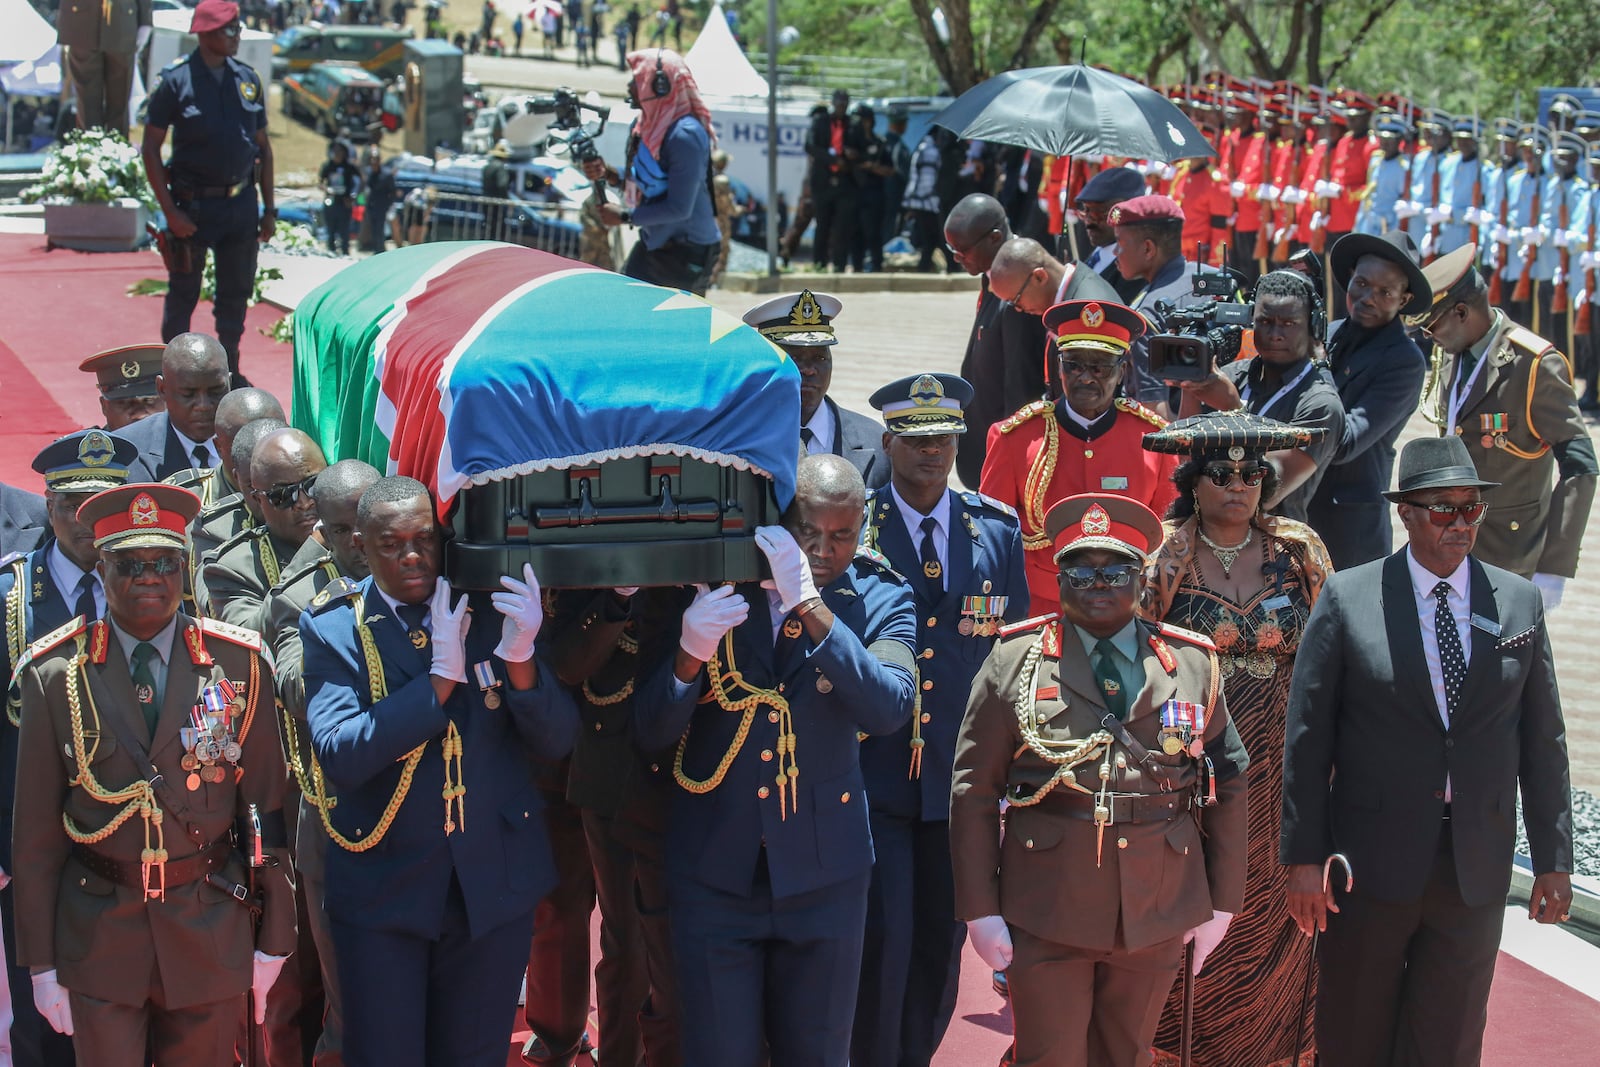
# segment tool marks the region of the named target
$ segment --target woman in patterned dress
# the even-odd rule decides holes
[[[1260,503],[1274,492],[1277,474],[1265,454],[1309,442],[1307,430],[1240,412],[1209,413],[1183,420],[1145,438],[1145,448],[1191,456],[1173,475],[1180,494],[1167,513],[1166,539],[1148,566],[1143,612],[1148,618],[1207,634],[1217,646],[1228,708],[1250,757],[1248,771],[1249,841],[1245,906],[1195,981],[1193,1050],[1196,1067],[1276,1067],[1293,1063],[1311,949],[1282,906],[1287,871],[1277,863],[1285,713],[1296,649],[1304,626],[1331,565],[1322,542],[1306,524],[1264,514]],[[1182,979],[1175,984],[1157,1032],[1155,1064],[1177,1064],[1180,1038]],[[1303,1017],[1305,1041],[1311,1033],[1309,1009]]]

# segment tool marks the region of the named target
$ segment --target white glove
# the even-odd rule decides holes
[[[1013,946],[1007,923],[1002,916],[994,915],[971,920],[967,923],[968,935],[973,948],[987,966],[996,971],[1004,971],[1009,968],[1013,958]]]
[[[1270,202],[1276,201],[1280,195],[1280,190],[1276,186],[1269,183],[1264,183],[1258,186],[1257,195],[1259,200]]]
[[[764,526],[757,528],[755,536],[756,543],[769,562],[774,578],[761,584],[766,588],[775,588],[780,596],[782,610],[787,613],[803,602],[818,596],[809,562],[789,531],[781,526]]]
[[[1541,593],[1545,611],[1550,612],[1559,607],[1562,601],[1566,579],[1560,576],[1543,573],[1534,573],[1532,580]]]
[[[257,1025],[262,1025],[265,1021],[268,994],[278,977],[287,957],[266,955],[258,950],[254,954],[251,990],[254,996],[254,1020]]]
[[[494,653],[506,663],[524,663],[532,657],[536,639],[544,619],[540,586],[530,563],[524,563],[522,582],[506,575],[500,580],[505,591],[492,593],[491,599],[495,608],[503,615],[502,635]]]
[[[447,580],[441,576],[437,579],[435,592],[430,600],[430,615],[432,627],[432,661],[430,673],[434,676],[464,684],[467,679],[465,665],[465,638],[469,622],[466,597],[462,597],[453,612],[450,607],[451,588]]]
[[[1568,230],[1558,229],[1554,231],[1553,238],[1556,249],[1568,248],[1570,236]]]
[[[1245,197],[1247,191],[1247,187],[1245,183],[1239,180],[1235,180],[1230,183],[1230,194],[1233,198],[1238,199]]]
[[[1441,224],[1451,222],[1453,215],[1453,207],[1448,204],[1438,206],[1437,210]]]
[[[31,975],[34,992],[34,1003],[39,1013],[56,1032],[71,1037],[74,1032],[68,993],[57,981],[57,970],[52,969]]]
[[[1403,200],[1396,200],[1394,207],[1394,211],[1397,218],[1403,220],[1414,216],[1417,212],[1417,206],[1414,202]]]
[[[1340,185],[1330,180],[1320,180],[1315,183],[1314,187],[1317,196],[1325,198],[1332,198],[1338,196],[1343,189]]]
[[[1164,163],[1158,164],[1160,175],[1163,180],[1171,180],[1175,175],[1175,168],[1168,164]]]
[[[1583,270],[1593,269],[1596,264],[1596,254],[1591,251],[1586,251],[1580,254],[1578,264],[1578,269]]]
[[[1315,211],[1310,222],[1310,230],[1315,231],[1323,229],[1326,223],[1326,217],[1322,211]]]
[[[1426,220],[1429,225],[1435,226],[1441,224],[1444,220],[1445,216],[1442,210],[1437,207],[1427,207],[1424,212]]]
[[[1184,939],[1186,944],[1192,941],[1194,945],[1194,953],[1192,973],[1198,975],[1201,971],[1207,958],[1223,939],[1233,918],[1232,913],[1214,910],[1211,919],[1187,932]]]
[[[749,612],[748,602],[730,585],[719,586],[716,590],[711,590],[704,584],[697,584],[696,596],[683,615],[680,646],[691,658],[704,662],[709,661],[726,633],[746,620]]]
[[[1520,232],[1520,237],[1524,246],[1536,248],[1543,243],[1543,232],[1537,227],[1523,227]]]
[[[136,31],[136,46],[135,51],[142,51],[152,35],[152,26],[144,25],[146,26],[139,26]]]
[[[1283,198],[1286,202],[1297,206],[1305,202],[1308,198],[1308,194],[1303,188],[1297,187],[1290,187],[1284,191]]]
[[[1507,227],[1497,223],[1494,224],[1490,234],[1491,241],[1497,244],[1505,244],[1510,242],[1511,235]]]

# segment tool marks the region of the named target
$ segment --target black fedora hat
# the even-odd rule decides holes
[[[1494,488],[1502,483],[1481,480],[1465,444],[1459,436],[1417,438],[1407,443],[1400,454],[1397,489],[1383,493],[1391,501],[1402,502],[1409,493],[1434,488]]]
[[[1411,298],[1400,310],[1401,315],[1418,315],[1432,304],[1432,289],[1422,270],[1420,253],[1414,241],[1405,231],[1396,229],[1380,235],[1349,233],[1339,239],[1330,250],[1329,263],[1334,281],[1340,289],[1346,289],[1356,262],[1365,255],[1374,255],[1396,264],[1405,272]]]

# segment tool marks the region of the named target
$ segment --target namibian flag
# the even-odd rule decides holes
[[[793,363],[756,331],[692,295],[640,282],[539,251],[491,242],[418,244],[354,263],[308,296],[295,312],[293,422],[319,441],[329,462],[358,457],[385,471],[417,477],[436,492],[442,515],[461,488],[535,472],[641,455],[673,454],[756,471],[773,479],[780,507],[792,499],[799,438],[799,375]]]

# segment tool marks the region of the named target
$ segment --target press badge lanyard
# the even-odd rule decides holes
[[[1288,394],[1293,391],[1316,366],[1315,361],[1308,360],[1306,366],[1292,379],[1278,390],[1255,414],[1266,417],[1269,410]],[[1252,390],[1247,377],[1241,395],[1241,403],[1248,405]]]
[[[1471,373],[1465,382],[1452,389],[1450,396],[1447,426],[1453,428],[1457,425],[1458,416],[1465,399],[1473,387],[1484,366],[1488,362],[1489,352],[1487,348],[1484,353],[1476,362]]]

